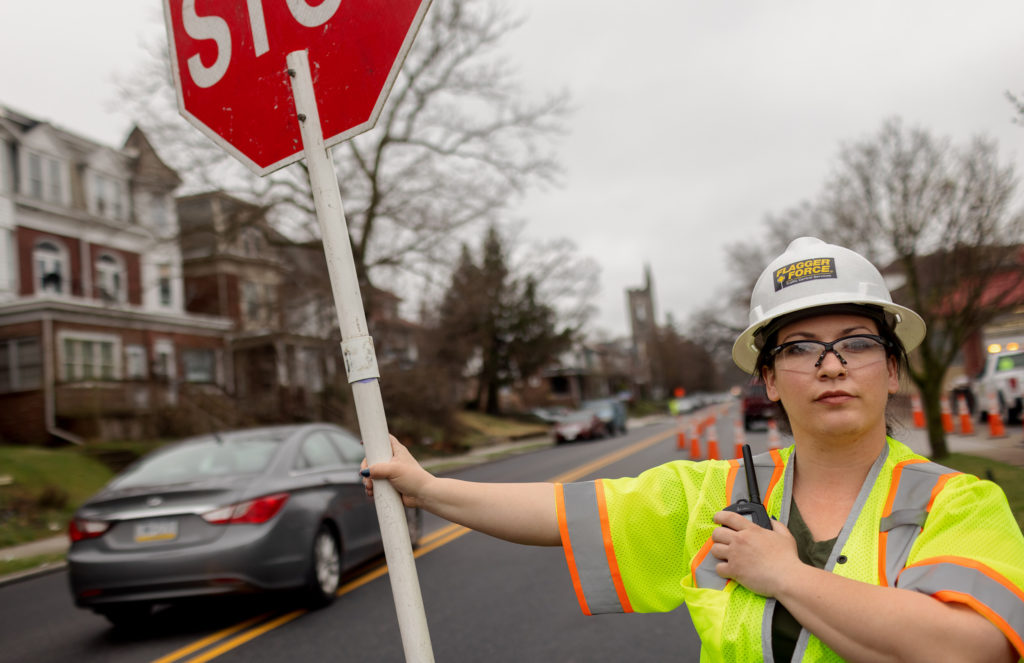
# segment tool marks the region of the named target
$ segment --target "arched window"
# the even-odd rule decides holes
[[[99,256],[96,263],[96,279],[99,295],[104,301],[115,302],[125,302],[124,269],[120,260],[113,255],[104,253]]]
[[[33,253],[33,260],[35,268],[35,281],[38,293],[62,294],[68,291],[67,276],[67,264],[66,253],[62,246],[53,241],[45,240],[36,244]]]

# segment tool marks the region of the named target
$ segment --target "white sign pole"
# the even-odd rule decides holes
[[[392,453],[379,384],[379,374],[372,339],[369,335],[357,279],[352,251],[336,174],[324,144],[307,52],[303,50],[288,54],[287,61],[314,201],[319,223],[342,336],[342,350],[348,379],[352,387],[360,429],[369,464],[391,459]],[[430,663],[434,660],[415,565],[404,507],[397,492],[387,481],[376,481],[374,487],[375,502],[382,535],[406,661]]]

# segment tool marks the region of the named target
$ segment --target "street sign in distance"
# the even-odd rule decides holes
[[[188,121],[255,172],[263,176],[304,157],[286,61],[288,53],[307,49],[325,144],[329,147],[373,127],[431,0],[290,0],[253,0],[226,2],[218,0],[163,0],[171,58],[180,112]]]

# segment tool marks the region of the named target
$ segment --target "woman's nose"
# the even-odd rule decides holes
[[[845,364],[840,355],[833,349],[825,351],[823,358],[818,363],[817,367],[819,375],[826,375],[845,374],[847,369]]]

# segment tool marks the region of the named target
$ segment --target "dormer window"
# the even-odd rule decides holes
[[[35,269],[35,280],[37,292],[41,293],[62,294],[67,291],[67,262],[66,253],[63,247],[52,241],[41,241],[35,247],[33,254],[33,261]]]
[[[120,180],[104,174],[94,172],[91,179],[91,193],[90,200],[92,212],[98,216],[113,220],[122,220],[124,216],[123,194],[124,188]]]
[[[157,193],[152,193],[149,198],[149,213],[150,219],[153,225],[159,233],[164,234],[168,232],[171,228],[168,201],[165,195]]]
[[[104,302],[117,303],[125,301],[124,268],[120,260],[111,254],[101,254],[96,263],[96,277],[99,296]]]
[[[42,158],[39,154],[30,153],[28,156],[28,194],[33,197],[41,200],[43,196],[44,185],[43,180],[43,173]]]
[[[25,186],[25,193],[35,199],[57,204],[64,204],[64,176],[62,164],[59,160],[32,152],[27,152],[27,168]]]

